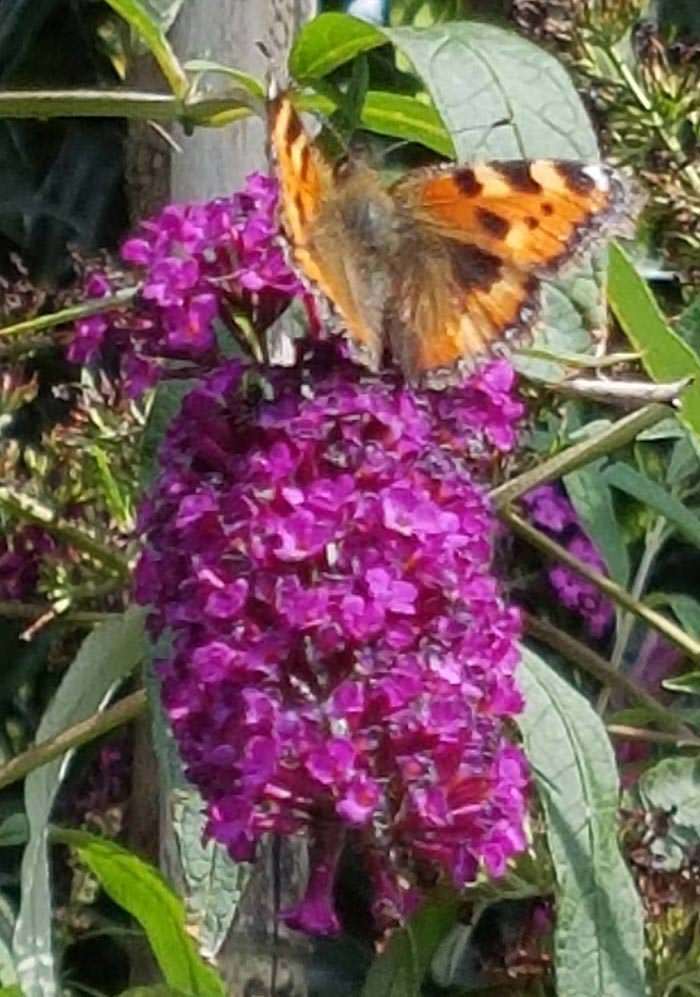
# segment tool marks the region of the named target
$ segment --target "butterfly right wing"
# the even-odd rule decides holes
[[[293,261],[303,278],[318,289],[332,302],[353,345],[357,347],[363,361],[376,370],[381,356],[381,319],[369,311],[363,290],[363,277],[357,266],[362,262],[354,260],[338,213],[332,209],[338,193],[332,167],[311,139],[287,94],[283,93],[270,102],[268,114],[270,136],[280,187],[282,225],[291,249]]]

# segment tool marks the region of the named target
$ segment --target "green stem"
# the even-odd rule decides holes
[[[561,354],[543,348],[529,347],[521,347],[514,351],[515,355],[535,359],[539,359],[558,364],[563,366],[586,369],[600,369],[624,363],[630,363],[639,360],[640,353],[624,352],[598,356],[583,354]]]
[[[591,439],[587,439],[577,443],[491,491],[490,498],[496,509],[502,509],[535,487],[556,480],[576,469],[627,444],[641,432],[666,418],[672,411],[668,406],[656,403],[647,406],[619,420],[610,428]]]
[[[122,90],[71,89],[67,90],[36,90],[0,91],[0,118],[35,118],[43,120],[59,117],[111,117],[166,122],[180,121],[183,125],[218,126],[254,113],[252,108],[242,103],[239,96],[201,97],[185,101],[170,94]]]
[[[632,584],[631,593],[633,598],[640,600],[645,590],[648,578],[655,560],[663,545],[666,528],[666,519],[660,516],[655,521],[651,529],[647,533],[644,550]],[[616,670],[620,669],[629,640],[633,629],[635,617],[631,612],[622,613],[619,619],[616,638],[611,657],[611,666]],[[598,711],[603,713],[607,705],[609,697],[609,689],[604,689],[601,693],[598,703]]]
[[[648,730],[644,728],[631,727],[626,725],[610,724],[605,727],[611,735],[628,740],[670,745],[680,747],[700,747],[700,738],[693,737],[689,738],[681,734]]]
[[[41,526],[54,536],[90,556],[112,570],[126,581],[130,578],[129,564],[119,553],[106,547],[78,528],[58,520],[52,512],[36,504],[28,502],[23,496],[14,494],[9,488],[0,488],[0,506],[14,518]]]
[[[0,601],[0,618],[26,620],[37,620],[55,611],[50,604],[41,604],[23,603],[8,601]],[[77,610],[64,613],[58,612],[55,617],[55,621],[78,626],[92,626],[117,617],[119,614],[106,612]]]
[[[145,690],[140,690],[124,698],[110,708],[95,714],[85,720],[34,746],[0,767],[0,789],[23,778],[31,772],[71,750],[107,733],[113,729],[132,721],[146,709],[147,699]]]
[[[656,700],[652,695],[622,672],[613,668],[610,663],[589,647],[547,621],[525,612],[524,620],[527,633],[534,638],[557,652],[607,687],[618,690],[630,700],[644,707],[662,728],[673,731],[684,739],[700,745],[700,741],[674,712]]]
[[[521,516],[511,509],[501,509],[501,516],[513,531],[547,556],[562,563],[590,582],[613,601],[645,622],[679,647],[694,661],[700,661],[700,644],[685,633],[680,627],[664,616],[633,597],[629,592],[610,578],[581,561],[563,547],[535,528]]]
[[[133,299],[140,289],[138,286],[123,289],[108,297],[87,300],[79,305],[71,306],[56,312],[44,314],[24,321],[0,328],[0,337],[18,335],[35,332],[61,325],[110,310],[122,307]]]

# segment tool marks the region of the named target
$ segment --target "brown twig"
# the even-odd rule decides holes
[[[67,752],[102,735],[119,726],[129,723],[146,709],[147,699],[145,690],[140,690],[123,698],[113,706],[86,719],[62,731],[58,734],[34,746],[11,760],[0,768],[0,789],[25,777],[27,774]]]
[[[545,620],[525,611],[524,619],[527,632],[537,640],[559,653],[569,661],[605,685],[620,691],[630,700],[645,708],[661,727],[674,732],[673,737],[677,743],[680,739],[687,743],[700,747],[700,738],[693,733],[674,712],[662,704],[652,695],[622,672],[618,671],[600,655],[589,647]]]

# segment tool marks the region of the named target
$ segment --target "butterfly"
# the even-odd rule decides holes
[[[356,356],[374,371],[379,370],[387,349],[410,382],[441,386],[471,368],[488,354],[528,338],[539,311],[542,279],[553,275],[598,236],[625,229],[632,197],[622,177],[606,165],[541,159],[438,166],[412,170],[387,187],[377,172],[360,159],[346,156],[332,163],[308,134],[287,93],[283,92],[269,102],[269,134],[279,180],[282,224],[296,269],[331,302]]]

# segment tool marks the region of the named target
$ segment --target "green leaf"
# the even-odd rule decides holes
[[[548,841],[557,877],[557,920],[554,955],[558,997],[638,997],[645,992],[643,961],[643,925],[641,903],[617,844],[617,816],[619,786],[614,755],[602,721],[585,698],[561,678],[534,652],[523,646],[523,662],[519,675],[526,707],[519,721],[527,754],[546,819]]]
[[[192,786],[184,789],[173,789],[170,796],[174,832],[176,836],[183,876],[187,890],[186,903],[188,924],[197,938],[202,955],[212,960],[216,957],[228,934],[253,868],[248,863],[235,863],[223,846],[211,840],[205,840],[206,810],[201,796]]]
[[[565,70],[554,57],[512,32],[487,24],[470,21],[456,21],[422,29],[403,27],[385,30],[385,34],[412,63],[430,95],[453,140],[458,160],[550,158],[598,159],[596,137],[582,103]]]
[[[154,20],[166,34],[172,26],[185,2],[185,0],[144,0],[144,6]]]
[[[700,758],[677,757],[664,759],[641,775],[637,789],[645,809],[660,809],[673,814],[674,823],[690,828],[694,828],[700,835]]]
[[[565,476],[564,481],[567,492],[587,534],[599,549],[611,577],[625,587],[629,581],[630,567],[628,552],[615,513],[610,488],[601,478],[600,470],[601,462],[597,462]]]
[[[47,849],[47,830],[52,807],[72,755],[68,754],[33,771],[25,779],[25,803],[30,835],[23,857],[21,878],[22,888],[20,909],[14,935],[14,951],[18,966],[18,979],[26,997],[55,997],[57,992],[51,936],[52,930],[51,893]],[[145,656],[147,648],[144,632],[144,611],[130,608],[123,616],[100,625],[85,639],[76,657],[64,676],[38,727],[36,738],[38,742],[51,738],[68,727],[90,717],[108,701],[112,690]]]
[[[186,931],[184,906],[157,870],[134,854],[111,841],[80,831],[59,829],[52,832],[52,838],[73,847],[113,901],[133,916],[142,926],[167,984],[195,997],[224,997],[223,983],[213,968],[204,962],[198,954],[194,941]]]
[[[700,295],[698,295],[683,311],[678,317],[675,324],[677,332],[686,343],[692,349],[697,353],[700,348]]]
[[[149,700],[152,723],[152,740],[158,763],[160,792],[172,817],[172,828],[179,858],[180,874],[187,891],[185,899],[188,926],[198,939],[201,953],[207,958],[214,959],[225,939],[251,874],[251,866],[245,863],[234,863],[224,847],[212,841],[205,841],[206,808],[200,794],[185,778],[174,737],[163,710],[160,684],[153,662],[168,655],[169,639],[165,635],[152,650],[151,660],[143,676]]]
[[[663,687],[669,691],[695,695],[700,695],[700,671],[692,671],[673,678],[667,679],[662,682]]]
[[[422,983],[434,954],[440,944],[455,924],[459,910],[459,900],[454,894],[442,899],[431,900],[425,904],[404,928],[395,931],[383,953],[375,960],[370,968],[361,997],[420,997]]]
[[[223,75],[230,79],[239,87],[247,91],[250,95],[264,100],[266,95],[264,86],[256,77],[239,69],[208,59],[194,59],[187,61],[184,65],[184,69],[190,72],[203,74],[207,73]]]
[[[671,594],[664,594],[664,599],[669,605],[683,627],[690,635],[697,639],[700,639],[700,603],[692,597],[682,593],[673,593]]]
[[[648,810],[659,809],[666,812],[668,818],[666,834],[652,839],[650,846],[657,868],[677,872],[696,850],[700,839],[700,758],[677,757],[665,759],[642,774],[636,786],[636,792],[642,807]]]
[[[609,467],[602,473],[602,480],[609,485],[622,491],[645,504],[664,517],[677,528],[680,533],[693,544],[700,546],[700,520],[680,501],[655,482],[626,463],[616,462]]]
[[[17,812],[4,819],[0,825],[0,847],[14,847],[21,844],[25,844],[28,838],[29,827],[26,815],[22,812]]]
[[[386,44],[388,40],[381,31],[367,22],[346,14],[329,12],[321,15],[306,23],[298,35],[289,58],[289,71],[298,82],[308,82],[321,78],[361,53]]]
[[[105,501],[111,515],[120,526],[124,527],[128,525],[130,521],[129,505],[127,496],[123,494],[119,483],[112,473],[108,456],[100,446],[95,443],[90,447],[89,452],[96,464],[97,474]]]
[[[638,273],[632,261],[618,243],[611,243],[608,288],[609,301],[619,323],[634,349],[641,354],[641,362],[648,375],[657,383],[669,383],[691,375],[695,379],[681,394],[679,417],[693,432],[700,435],[700,358],[682,338],[669,327],[647,283]]]
[[[0,988],[0,997],[23,997],[23,993],[21,989],[18,985],[11,985],[4,987]]]
[[[366,129],[385,135],[419,143],[449,158],[454,158],[455,153],[451,139],[434,107],[414,97],[382,91],[368,91],[361,113],[361,123]]]
[[[180,98],[185,98],[189,85],[187,77],[168,41],[158,18],[139,0],[106,0],[109,4],[129,25],[155,58],[174,95]]]
[[[165,984],[158,984],[151,986],[140,986],[123,991],[118,997],[189,997],[191,996],[182,991],[169,986]]]

